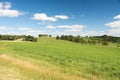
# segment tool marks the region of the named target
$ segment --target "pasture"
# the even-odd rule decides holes
[[[3,42],[5,41],[0,42],[0,80],[120,80],[120,48],[115,46],[112,44],[109,46],[96,45],[80,44],[62,40],[57,40],[53,38],[44,38],[44,37],[38,39],[38,42]]]

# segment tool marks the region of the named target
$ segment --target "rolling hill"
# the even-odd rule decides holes
[[[48,38],[44,37],[38,39],[38,42],[12,42],[14,43],[8,42],[3,42],[5,41],[0,42],[0,80],[119,80],[120,78],[120,48],[118,47],[111,46],[93,45],[84,44],[84,45],[71,42],[62,40],[57,40],[53,38]]]

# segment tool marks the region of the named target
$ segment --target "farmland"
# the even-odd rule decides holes
[[[5,41],[0,42],[0,80],[119,80],[120,78],[120,48],[115,46],[115,44],[112,44],[108,46],[104,46],[97,44],[98,45],[94,45],[75,43],[71,42],[62,40],[57,40],[53,38],[49,38],[44,37],[40,38],[39,38],[37,42],[3,42]]]

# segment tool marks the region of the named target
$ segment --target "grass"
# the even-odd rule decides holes
[[[15,43],[7,42],[0,42],[0,66],[6,69],[12,70],[13,71],[12,75],[14,79],[15,76],[18,76],[19,80],[119,80],[120,78],[120,49],[119,47],[115,47],[114,44],[109,45],[111,46],[93,45],[86,45],[78,44],[66,41],[58,40],[53,39],[55,38],[40,38],[37,43],[27,42],[13,42]],[[17,71],[18,75],[14,75]],[[4,75],[7,73],[3,73]]]

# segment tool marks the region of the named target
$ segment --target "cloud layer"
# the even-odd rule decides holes
[[[12,5],[11,4],[10,2],[0,2],[0,17],[17,17],[24,14],[22,13],[24,12],[17,11],[19,10],[14,10],[10,9]]]
[[[60,25],[58,26],[47,26],[47,28],[54,29],[55,28],[60,29],[64,29],[65,32],[77,32],[82,31],[83,28],[88,27],[84,25]]]
[[[46,15],[48,14],[42,13],[35,13],[32,18],[34,20],[47,21],[57,21],[59,19],[65,19],[63,20],[70,18],[68,16],[64,15],[58,15],[50,17]]]
[[[108,33],[111,35],[120,35],[120,15],[118,15],[113,18],[116,20],[105,24],[107,26],[111,28],[112,29],[108,30]]]

